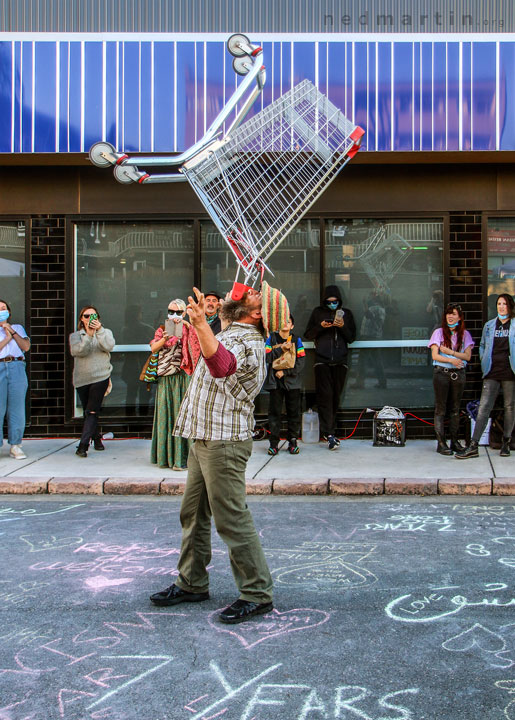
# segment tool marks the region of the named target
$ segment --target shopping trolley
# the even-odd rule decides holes
[[[90,160],[99,167],[113,165],[116,179],[123,183],[189,182],[235,257],[238,269],[232,292],[233,299],[239,299],[249,287],[255,287],[262,281],[269,257],[347,163],[359,149],[364,130],[350,121],[309,80],[304,80],[253,117],[241,124],[265,84],[265,70],[261,63],[262,49],[251,44],[245,36],[239,34],[230,36],[227,44],[229,52],[234,55],[233,67],[236,73],[247,76],[200,140],[188,150],[175,157],[156,156],[131,158],[105,142],[96,143],[90,150]],[[169,166],[179,166],[179,173],[151,174],[139,170],[138,166]],[[221,129],[228,116],[246,95],[246,100],[224,135]]]

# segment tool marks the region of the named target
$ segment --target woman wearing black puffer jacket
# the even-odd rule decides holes
[[[350,309],[342,307],[342,298],[339,288],[335,285],[330,285],[325,288],[322,304],[314,309],[309,320],[304,336],[308,340],[315,340],[315,383],[321,435],[328,443],[328,448],[334,451],[339,445],[339,441],[336,437],[336,415],[348,368],[348,345],[355,340],[356,330],[354,318]]]

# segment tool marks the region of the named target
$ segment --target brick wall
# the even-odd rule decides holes
[[[478,347],[483,325],[483,305],[481,268],[482,264],[481,214],[470,212],[452,212],[450,216],[450,257],[449,300],[460,304],[465,314],[465,320],[467,328],[476,342],[471,363],[467,370],[467,381],[462,403],[463,408],[471,400],[479,398],[481,391],[481,373],[478,352]]]
[[[65,435],[73,432],[73,427],[65,428],[64,388],[65,384],[65,224],[64,217],[41,215],[32,217],[30,244],[31,248],[30,281],[30,332],[31,342],[29,379],[30,383],[30,416],[26,436],[40,436]]]

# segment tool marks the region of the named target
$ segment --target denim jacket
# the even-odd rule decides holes
[[[497,317],[487,322],[484,326],[479,347],[479,352],[483,376],[484,377],[490,372],[492,365],[492,355],[495,329]],[[515,374],[515,318],[512,318],[510,325],[509,336],[510,362],[511,369]]]

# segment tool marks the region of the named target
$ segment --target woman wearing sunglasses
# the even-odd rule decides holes
[[[440,327],[434,330],[428,345],[431,349],[433,366],[433,382],[435,397],[434,424],[437,441],[437,453],[448,456],[464,450],[458,439],[460,405],[465,385],[465,368],[471,357],[472,348],[475,344],[470,334],[465,328],[464,316],[461,306],[451,303],[446,306],[442,315]],[[449,432],[451,440],[450,449],[446,442],[444,422],[447,407],[449,407]]]
[[[502,387],[504,408],[503,439],[499,456],[506,457],[510,455],[510,441],[515,422],[515,304],[511,294],[503,293],[496,298],[497,316],[484,325],[479,349],[483,378],[483,384],[476,421],[471,440],[467,448],[456,454],[456,458],[463,459],[479,457],[478,449],[479,441],[485,429],[499,391]]]
[[[188,386],[191,375],[197,364],[200,354],[200,347],[196,331],[185,319],[186,305],[182,299],[175,299],[167,305],[167,321],[158,328],[150,345],[152,353],[159,352],[159,358],[157,371],[158,379],[154,416],[151,450],[151,462],[160,466],[181,470],[185,469],[190,445],[186,439],[172,436],[175,420]]]
[[[71,355],[74,357],[73,384],[79,396],[84,415],[83,431],[76,453],[79,457],[85,458],[92,440],[96,451],[105,450],[98,427],[98,418],[104,397],[108,391],[112,369],[110,354],[116,344],[111,331],[102,326],[98,310],[93,306],[86,306],[79,312],[77,331],[71,334],[69,339]]]

